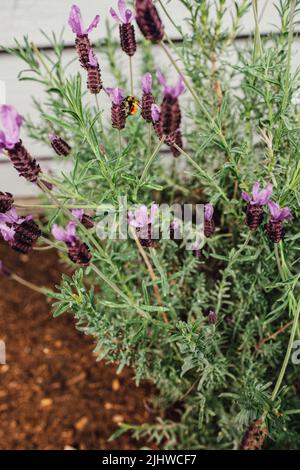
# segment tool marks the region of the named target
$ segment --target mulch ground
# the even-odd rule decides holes
[[[76,330],[74,321],[71,315],[65,314],[55,319],[51,315],[50,305],[44,297],[6,278],[1,277],[0,302],[0,339],[6,342],[6,365],[0,365],[0,449],[63,449],[71,447],[78,449],[139,449],[143,443],[135,441],[127,434],[112,442],[108,442],[108,438],[118,427],[118,423],[125,422],[137,425],[154,419],[145,401],[151,393],[151,385],[145,384],[137,388],[132,379],[132,372],[127,368],[120,375],[116,375],[116,368],[101,362],[96,362],[93,352],[94,345],[92,339]],[[54,252],[34,252],[29,257],[20,255],[0,242],[0,257],[10,269],[31,282],[53,288],[55,283],[59,283],[61,267]]]

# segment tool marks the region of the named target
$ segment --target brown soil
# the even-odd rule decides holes
[[[0,340],[5,340],[7,352],[6,365],[0,365],[0,449],[62,449],[72,447],[79,449],[139,449],[141,445],[126,434],[112,442],[106,441],[122,422],[140,424],[153,419],[145,405],[145,401],[151,391],[150,385],[144,384],[138,388],[134,384],[131,371],[127,369],[117,376],[115,367],[97,362],[92,352],[94,347],[92,339],[77,331],[72,316],[68,314],[52,319],[50,305],[44,297],[6,278],[1,277],[0,312]],[[52,287],[59,282],[61,269],[56,256],[52,251],[31,253],[30,257],[19,255],[2,243],[0,243],[0,258],[19,275],[37,284]]]

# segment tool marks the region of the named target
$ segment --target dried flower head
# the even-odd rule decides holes
[[[133,22],[134,16],[131,10],[127,8],[125,0],[119,0],[118,2],[119,16],[113,8],[110,9],[110,13],[113,18],[119,25],[120,41],[122,50],[129,56],[133,56],[136,51],[136,43],[134,27],[131,23]]]
[[[164,27],[156,8],[151,0],[136,0],[136,20],[139,27],[145,38],[154,41],[161,41],[164,36]]]

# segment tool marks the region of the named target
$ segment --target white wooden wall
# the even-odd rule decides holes
[[[74,36],[67,23],[70,7],[74,2],[70,0],[0,0],[0,45],[8,47],[13,46],[15,38],[22,40],[23,35],[28,34],[31,40],[39,47],[48,46],[47,41],[41,33],[40,28],[48,33],[53,32],[60,33],[61,29],[65,26],[64,40],[67,45],[72,45],[74,41]],[[0,79],[6,84],[6,102],[17,107],[20,113],[25,116],[29,114],[36,120],[36,114],[32,107],[31,96],[42,97],[42,91],[36,83],[30,82],[18,82],[17,75],[24,68],[24,64],[16,58],[0,53]],[[91,21],[95,14],[100,14],[101,18],[100,26],[90,34],[94,41],[105,36],[104,22],[108,18],[112,21],[108,12],[111,5],[116,6],[118,0],[77,0],[76,2],[81,8],[85,24]],[[17,196],[32,196],[35,192],[34,187],[18,176],[5,157],[0,156],[0,191],[11,191]],[[262,33],[274,32],[280,21],[274,5],[280,0],[258,0],[260,19],[260,28]],[[178,0],[165,1],[166,7],[172,15],[173,20],[187,31],[187,25],[184,19],[187,15],[187,11]],[[51,149],[30,143],[29,146],[34,156],[43,161],[42,165],[45,170],[53,168]],[[254,21],[251,9],[244,19],[239,32],[241,38],[254,32]],[[168,18],[161,12],[168,36],[176,40],[178,34]],[[229,26],[231,22],[231,13],[234,6],[234,0],[227,0],[226,24]],[[300,49],[298,43],[294,52],[294,67],[299,65]],[[66,63],[75,55],[75,51],[68,49],[63,56]],[[108,74],[108,68],[106,64],[101,63],[102,72],[104,77]],[[70,71],[80,69],[76,62],[71,66]],[[158,50],[157,59],[159,64],[164,60]],[[0,102],[3,97],[3,86],[0,81]],[[212,6],[212,15],[215,13]],[[57,162],[54,166],[58,169]],[[127,67],[126,61],[123,67]],[[64,166],[63,162],[59,167]],[[103,105],[108,107],[108,103]],[[135,60],[139,60],[138,56]]]

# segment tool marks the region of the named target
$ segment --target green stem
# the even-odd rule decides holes
[[[132,62],[132,58],[133,57],[129,56],[129,64],[130,80],[130,92],[133,97],[134,94],[133,77],[133,71]]]
[[[163,136],[159,143],[152,154],[148,159],[146,163],[143,171],[138,183],[137,188],[137,189],[140,187],[144,180],[151,165],[159,151],[163,144],[165,139],[165,136]]]
[[[132,307],[143,317],[145,318],[149,318],[149,315],[145,312],[134,302],[112,281],[101,271],[92,263],[91,262],[90,266],[100,279],[102,279],[106,284],[110,286],[113,291],[115,291],[115,293],[121,297]]]
[[[191,164],[195,168],[196,168],[204,179],[208,179],[210,182],[221,195],[228,204],[230,202],[228,198],[221,187],[218,186],[218,185],[211,176],[200,167],[193,159],[189,154],[182,149],[176,144],[174,144],[174,146],[182,155],[186,157],[186,158]]]
[[[291,353],[296,333],[299,319],[300,311],[300,302],[299,300],[297,307],[297,309],[294,315],[294,318],[291,332],[289,340],[287,349],[283,363],[278,377],[272,394],[272,400],[274,401],[278,393],[280,388],[287,368]]]

